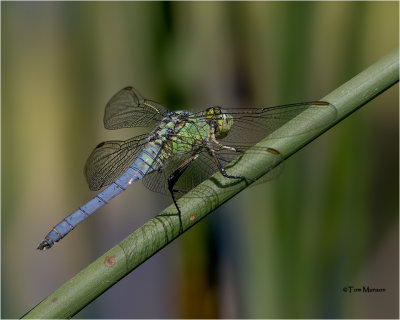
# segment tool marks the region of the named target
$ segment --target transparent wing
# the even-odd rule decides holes
[[[100,143],[93,151],[87,160],[84,171],[90,190],[98,190],[110,184],[124,173],[134,161],[146,144],[148,135],[144,134],[124,141],[109,141]]]
[[[173,188],[180,191],[176,195],[177,199],[183,194],[187,192],[200,183],[208,178],[218,170],[218,168],[215,163],[204,150],[195,161],[191,163],[184,172]],[[155,192],[161,193],[166,195],[170,195],[168,188],[168,177],[178,169],[187,159],[191,157],[193,153],[186,153],[174,156],[165,163],[161,170],[152,172],[152,173],[146,175],[143,180],[144,185],[149,189]]]
[[[115,94],[106,105],[104,117],[104,125],[106,129],[115,129],[131,127],[146,127],[151,126],[159,122],[162,118],[168,114],[168,110],[163,106],[157,103],[147,99],[144,99],[136,89],[132,87],[126,87]]]
[[[176,183],[174,189],[179,191],[176,195],[177,199],[179,197],[210,177],[219,170],[215,160],[208,152],[206,149],[199,146],[199,151],[200,153],[197,159],[190,164]],[[149,189],[155,192],[161,193],[166,195],[170,195],[168,188],[168,177],[176,171],[182,163],[183,163],[193,155],[193,151],[189,153],[175,155],[165,163],[161,170],[155,171],[145,176],[143,180],[144,185]],[[228,171],[236,165],[240,161],[244,151],[237,152],[223,149],[216,147],[214,150],[217,157],[223,167]],[[259,180],[263,182],[276,178],[281,172],[282,167],[281,165],[272,170]],[[268,152],[265,148],[262,149],[253,147],[250,152],[257,152],[255,153]],[[249,145],[247,149],[251,147]]]
[[[263,108],[239,108],[235,109],[221,108],[233,117],[233,125],[227,136],[219,141],[223,144],[239,148],[246,149],[268,136],[272,138],[281,138],[298,135],[320,128],[334,121],[338,115],[336,109],[331,103],[320,101],[315,101]],[[289,121],[292,128],[289,134],[279,134],[274,132]],[[323,120],[319,120],[317,125],[311,126],[307,124],[314,122],[305,120],[316,117]],[[204,116],[204,112],[195,114],[195,117]]]

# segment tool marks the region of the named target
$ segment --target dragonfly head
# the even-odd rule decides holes
[[[226,137],[229,132],[230,131],[234,121],[232,116],[220,107],[211,107],[207,109],[206,114],[207,119],[211,120],[215,123],[216,129],[215,136],[217,139],[221,139]]]

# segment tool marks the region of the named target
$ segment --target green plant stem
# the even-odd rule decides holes
[[[138,229],[87,267],[28,312],[23,318],[70,318],[101,294],[173,240],[179,236],[179,220],[177,216],[175,207],[172,205]],[[289,123],[278,129],[280,135],[288,138],[276,139],[268,137],[260,142],[257,146],[267,148],[273,148],[280,151],[282,156],[274,156],[268,153],[264,156],[247,153],[243,156],[243,161],[238,162],[233,168],[243,176],[256,179],[262,176],[285,159],[289,157],[321,134],[394,84],[399,81],[399,50],[396,49],[322,99],[331,103],[336,107],[336,119],[327,125],[323,115],[319,117],[311,117],[304,125],[320,129],[308,131],[304,134],[298,135],[289,134],[293,128]],[[247,182],[223,178],[221,174],[217,173],[211,178],[205,181],[179,200],[179,205],[181,209],[183,226],[185,231],[247,186]]]

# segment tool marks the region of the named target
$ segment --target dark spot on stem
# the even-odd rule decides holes
[[[275,155],[279,155],[281,153],[277,150],[272,148],[267,148],[267,152],[269,152]]]
[[[105,261],[106,262],[104,262],[107,267],[110,267],[114,265],[115,263],[115,256],[110,256],[112,257],[106,256]]]
[[[330,105],[330,103],[323,101],[316,101],[312,103],[315,105]]]

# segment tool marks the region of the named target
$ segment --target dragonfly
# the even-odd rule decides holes
[[[315,110],[325,115],[327,121],[333,121],[337,109],[327,101],[314,101],[262,108],[228,108],[213,106],[199,112],[179,111],[170,111],[164,106],[154,101],[145,98],[132,86],[124,88],[115,94],[106,105],[104,117],[104,125],[107,130],[136,127],[154,128],[151,132],[123,141],[116,140],[103,142],[97,145],[88,158],[84,171],[90,190],[97,191],[106,188],[55,226],[38,246],[39,251],[48,249],[63,238],[79,224],[138,180],[142,180],[147,188],[153,191],[169,194],[177,210],[181,233],[183,229],[180,209],[177,201],[180,195],[188,191],[218,171],[226,178],[240,180],[252,180],[243,176],[231,175],[227,172],[228,164],[241,156],[263,138],[272,134],[284,124],[291,120],[295,126],[311,115],[301,116],[305,110]],[[263,148],[255,152],[266,152],[272,155],[280,156],[280,152],[273,148]],[[302,134],[317,127],[302,128],[294,131],[293,135]]]

